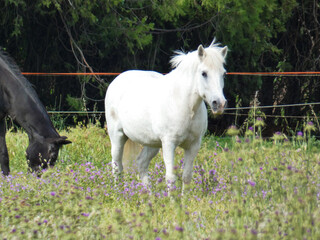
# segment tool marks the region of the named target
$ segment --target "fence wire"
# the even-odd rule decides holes
[[[233,113],[229,111],[233,111],[247,110],[258,109],[282,108],[297,107],[310,106],[320,105],[320,102],[314,102],[310,103],[306,103],[286,104],[279,105],[257,106],[237,107],[229,108],[225,108],[225,115],[249,116],[248,114],[242,113],[237,113],[239,112]],[[299,76],[311,76],[320,77],[320,71],[309,71],[307,72],[228,72],[227,75],[252,76],[286,76],[290,77]],[[46,73],[26,72],[22,72],[23,75],[32,76],[92,76],[96,75],[99,76],[117,76],[122,73],[106,72],[86,73],[82,72],[74,73]],[[105,114],[105,111],[48,111],[49,114],[74,115],[96,115]],[[298,118],[303,119],[311,116],[294,116],[272,115],[263,115],[267,117],[282,118]]]
[[[279,108],[298,107],[305,106],[309,106],[320,105],[320,102],[312,102],[314,103],[310,103],[290,104],[279,105],[259,106],[238,107],[232,108],[226,108],[224,113],[222,114],[226,115],[247,116],[250,114],[242,113],[228,112],[228,111],[249,110],[258,109]],[[73,115],[94,115],[105,114],[105,111],[48,111],[49,114]],[[276,118],[294,118],[301,119],[310,118],[310,116],[297,116],[277,115],[264,115],[265,117]]]

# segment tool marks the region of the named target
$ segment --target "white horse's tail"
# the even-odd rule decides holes
[[[128,139],[124,146],[123,156],[122,161],[123,167],[126,172],[131,171],[136,171],[138,170],[137,161],[136,163],[137,158],[141,151],[141,145],[132,141],[129,139]]]

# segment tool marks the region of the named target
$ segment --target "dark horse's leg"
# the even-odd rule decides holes
[[[1,169],[4,175],[8,175],[10,171],[9,166],[9,160],[7,148],[5,139],[6,129],[5,119],[1,119],[3,120],[0,120],[0,161]]]

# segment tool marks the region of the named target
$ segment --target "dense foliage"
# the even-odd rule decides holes
[[[203,0],[155,1],[93,0],[89,1],[75,0],[66,1],[62,0],[2,0],[0,4],[0,20],[1,24],[0,45],[16,60],[23,71],[34,72],[119,72],[129,69],[153,69],[160,72],[170,72],[169,59],[175,49],[194,50],[200,43],[209,44],[214,36],[231,50],[228,55],[227,71],[303,71],[318,70],[320,65],[319,10],[319,2],[312,0],[303,1],[299,0],[254,0],[249,2],[242,0],[221,0],[215,1]],[[258,98],[262,105],[269,105],[275,103],[293,103],[319,101],[319,85],[314,77],[266,78],[242,76],[228,76],[226,80],[225,92],[231,107],[237,104],[248,105],[257,91],[259,91]],[[103,109],[102,99],[110,77],[29,77],[47,108],[63,110]],[[304,115],[310,108],[293,108],[285,110],[284,115]],[[274,113],[281,114],[278,110],[270,109],[267,114]],[[226,123],[234,122],[234,118],[230,117]],[[291,124],[297,124],[295,119]]]
[[[209,137],[205,139],[194,165],[193,179],[190,187],[181,197],[181,177],[183,165],[182,149],[177,149],[175,167],[178,178],[175,190],[171,192],[171,196],[167,196],[165,181],[165,168],[160,154],[153,160],[149,169],[152,186],[148,188],[143,187],[135,172],[125,172],[117,182],[113,180],[110,163],[110,142],[103,129],[99,126],[88,125],[69,129],[65,134],[74,142],[61,150],[60,160],[55,167],[44,172],[40,178],[28,173],[24,153],[28,141],[26,134],[20,131],[8,133],[8,147],[11,160],[11,177],[0,176],[0,239],[159,239],[319,239],[320,235],[319,187],[320,167],[319,142],[307,137],[308,131],[298,133],[292,141],[286,141],[283,133],[276,133],[272,141],[267,142],[254,137],[250,127],[245,138],[228,139]]]

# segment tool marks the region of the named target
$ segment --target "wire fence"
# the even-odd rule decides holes
[[[224,114],[227,115],[247,116],[250,114],[246,113],[240,113],[236,112],[230,113],[229,111],[250,110],[266,109],[275,108],[299,107],[304,106],[309,106],[320,105],[320,102],[313,102],[315,103],[294,104],[275,105],[265,106],[255,106],[245,107],[225,108],[224,110]],[[100,115],[105,114],[105,111],[48,111],[49,114],[73,115]],[[268,115],[264,114],[265,117],[278,118],[292,118],[303,119],[311,117],[309,116],[297,116],[277,115]]]
[[[285,104],[279,105],[257,106],[237,107],[229,108],[225,108],[225,114],[227,115],[248,116],[249,113],[239,113],[240,110],[247,110],[249,111],[253,109],[271,109],[278,108],[301,107],[307,106],[311,107],[316,105],[320,105],[320,102],[311,102],[309,103],[303,103]],[[286,76],[290,77],[299,76],[311,76],[320,77],[320,71],[309,71],[307,72],[229,72],[225,74],[233,76],[237,75],[240,76],[279,76],[277,77]],[[28,76],[117,76],[121,73],[107,72],[91,72],[87,73],[83,72],[71,73],[46,73],[26,72],[22,72],[23,75]],[[49,114],[74,115],[100,115],[105,114],[105,111],[48,111]],[[282,118],[290,118],[305,119],[311,116],[294,116],[272,115],[264,115],[265,117]],[[237,112],[231,112],[235,110]]]
[[[229,108],[225,108],[225,111],[238,110],[245,110],[258,109],[264,109],[277,108],[281,108],[294,107],[309,106],[320,105],[320,102],[314,102],[310,103],[306,103],[288,104],[277,105],[261,106],[257,106],[241,107]]]

